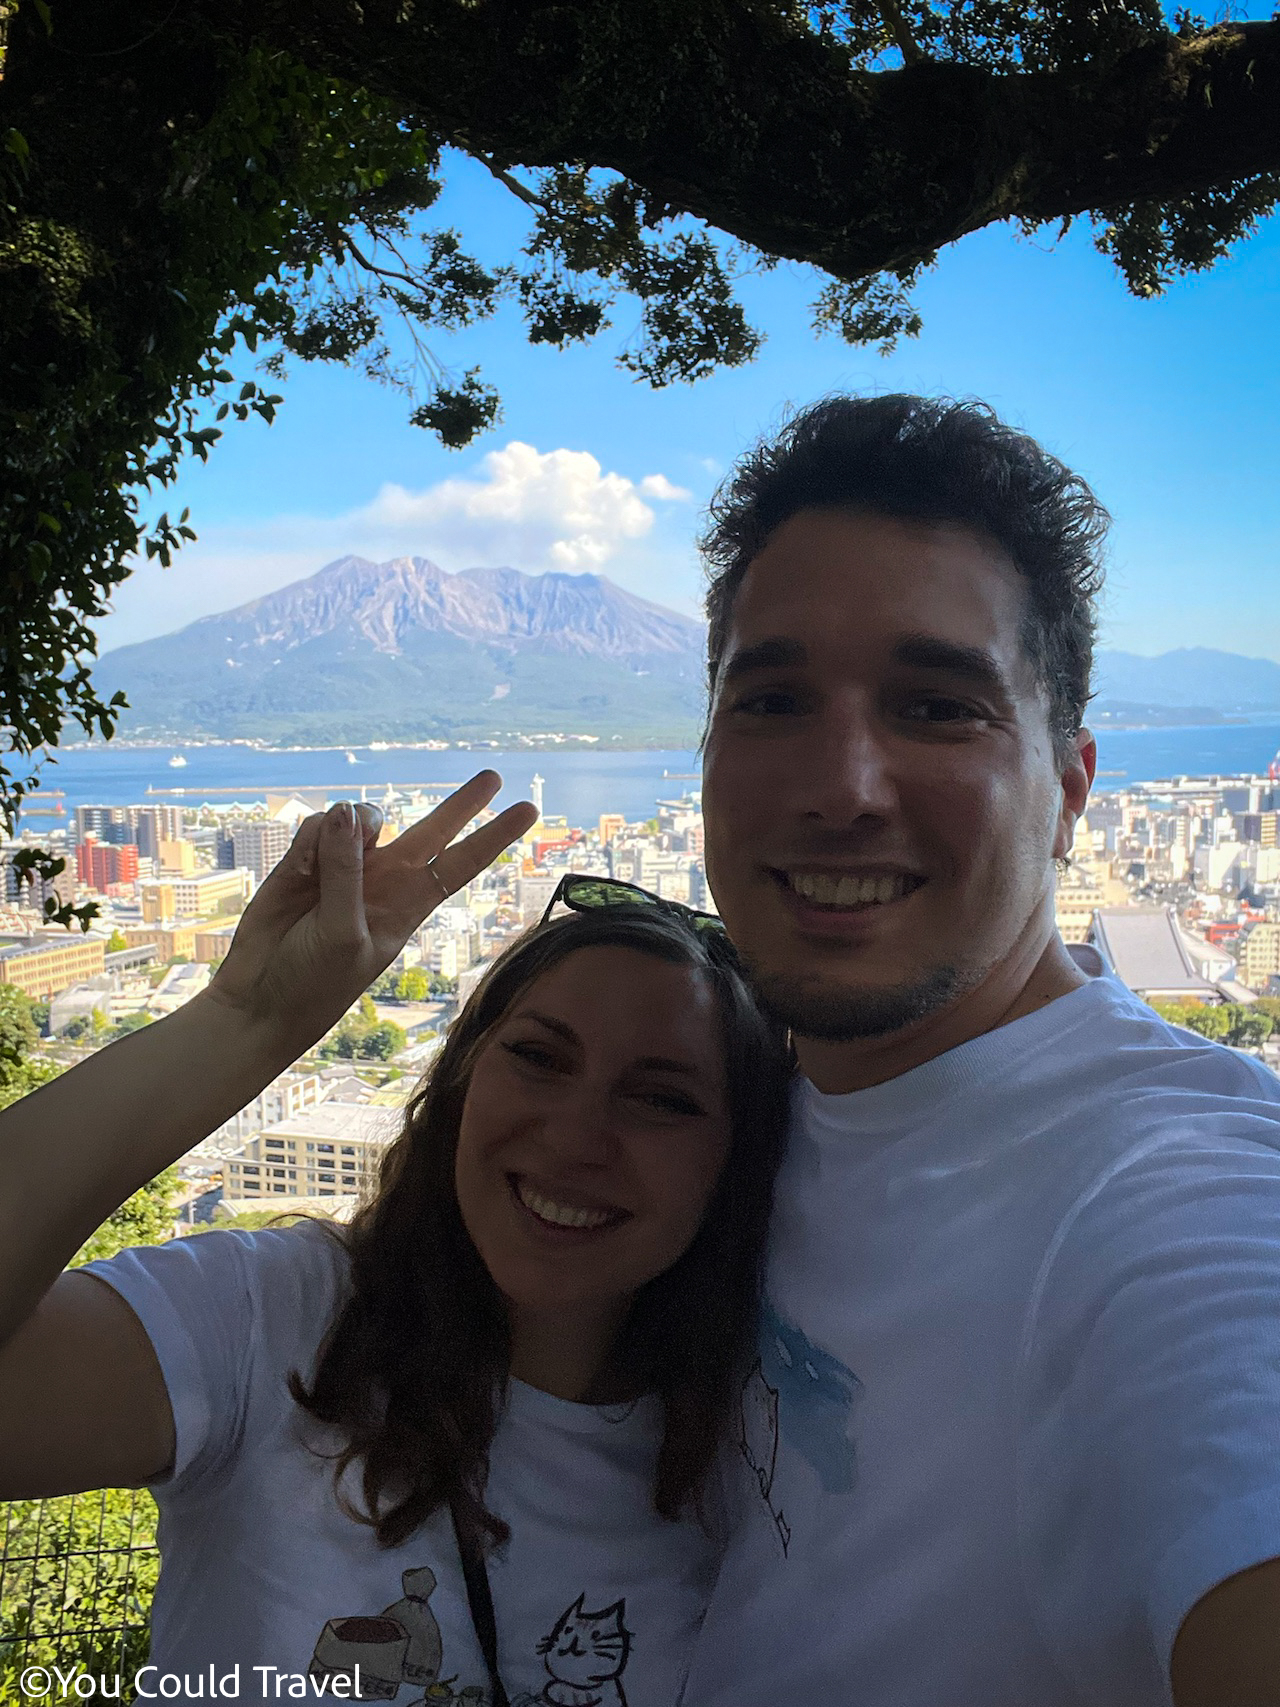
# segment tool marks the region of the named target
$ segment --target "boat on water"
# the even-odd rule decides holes
[[[358,764],[359,761],[353,751],[348,750],[345,754],[346,762],[349,764]]]
[[[188,763],[186,757],[180,754],[174,754],[169,759],[168,764],[170,768],[184,768]]]

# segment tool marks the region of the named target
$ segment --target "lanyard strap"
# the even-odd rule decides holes
[[[484,1552],[473,1525],[456,1500],[449,1505],[465,1583],[472,1622],[487,1668],[491,1693],[491,1707],[509,1707],[509,1699],[498,1672],[496,1621]]]

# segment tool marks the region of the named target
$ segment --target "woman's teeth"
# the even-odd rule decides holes
[[[814,873],[792,873],[788,880],[792,889],[803,898],[818,905],[849,907],[857,905],[883,904],[902,898],[916,882],[905,874],[860,877],[852,875],[822,875]]]
[[[519,1181],[516,1186],[517,1194],[522,1204],[541,1220],[561,1227],[589,1229],[600,1227],[614,1218],[610,1211],[562,1205],[544,1197],[524,1181]]]

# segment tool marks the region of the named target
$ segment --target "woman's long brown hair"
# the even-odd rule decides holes
[[[785,1038],[755,1005],[728,940],[658,908],[610,906],[574,914],[534,928],[495,961],[457,1018],[434,1064],[408,1106],[404,1126],[381,1163],[376,1195],[358,1212],[343,1239],[350,1256],[350,1291],[327,1336],[310,1386],[295,1371],[289,1385],[300,1406],[343,1436],[334,1476],[359,1463],[365,1510],[346,1509],[373,1526],[380,1544],[397,1546],[439,1508],[457,1502],[492,1541],[506,1538],[506,1524],[484,1504],[489,1449],[504,1401],[509,1373],[509,1341],[504,1302],[463,1225],[454,1180],[456,1146],[471,1072],[494,1027],[533,982],[580,948],[622,946],[701,971],[717,994],[731,1119],[731,1151],[697,1236],[677,1262],[638,1292],[611,1360],[611,1371],[633,1394],[657,1393],[665,1416],[654,1491],[655,1509],[669,1519],[700,1510],[702,1485],[726,1430],[754,1337],[773,1184],[786,1127],[790,1072]]]

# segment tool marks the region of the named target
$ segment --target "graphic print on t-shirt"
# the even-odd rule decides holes
[[[624,1624],[625,1598],[597,1611],[584,1611],[585,1592],[560,1617],[550,1634],[537,1645],[550,1679],[536,1699],[540,1707],[628,1707],[621,1680],[631,1650],[632,1634]]]
[[[768,1385],[763,1375],[761,1362],[758,1358],[742,1387],[740,1399],[740,1426],[739,1449],[753,1475],[771,1515],[785,1555],[789,1546],[790,1528],[783,1513],[773,1504],[772,1491],[778,1447],[778,1390]]]
[[[437,1581],[433,1571],[427,1566],[406,1569],[402,1574],[403,1596],[379,1614],[338,1617],[328,1621],[318,1639],[308,1674],[318,1680],[338,1677],[359,1678],[359,1691],[353,1700],[393,1700],[404,1682],[416,1687],[424,1696],[435,1686],[431,1701],[464,1703],[478,1707],[488,1693],[477,1685],[456,1692],[440,1685],[443,1654],[440,1628],[428,1603]]]
[[[851,1431],[854,1409],[863,1389],[860,1381],[841,1361],[812,1342],[799,1328],[783,1319],[766,1299],[761,1320],[758,1369],[764,1386],[776,1393],[778,1437],[814,1471],[824,1493],[839,1494],[852,1491],[855,1477],[855,1448]]]

